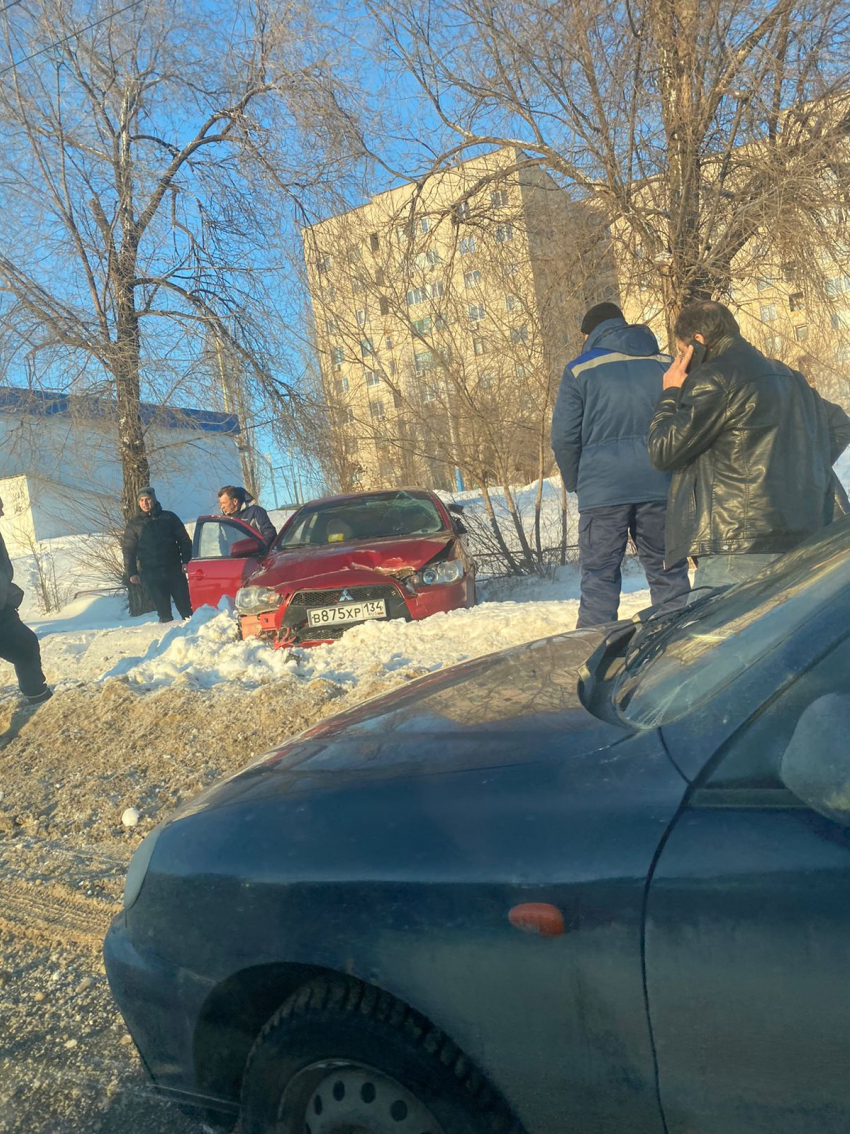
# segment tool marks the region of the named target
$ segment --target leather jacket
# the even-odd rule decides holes
[[[765,356],[740,336],[726,336],[714,344],[706,360],[689,374],[681,388],[664,391],[656,405],[648,436],[649,457],[657,469],[673,473],[667,512],[665,562],[670,566],[689,556],[741,553],[784,553],[833,520],[836,510],[832,465],[850,442],[850,419],[840,407],[823,399],[798,371]]]

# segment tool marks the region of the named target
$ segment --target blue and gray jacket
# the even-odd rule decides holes
[[[554,409],[552,425],[552,447],[567,490],[578,494],[578,510],[667,500],[670,476],[651,467],[646,438],[656,402],[662,391],[662,375],[671,362],[670,356],[660,353],[655,335],[645,325],[631,325],[617,317],[600,323],[587,338],[583,353],[566,366]]]

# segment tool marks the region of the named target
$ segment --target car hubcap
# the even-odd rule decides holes
[[[285,1090],[280,1109],[278,1131],[296,1134],[443,1134],[442,1128],[425,1105],[410,1091],[388,1075],[363,1066],[347,1063],[326,1062],[305,1068],[296,1075]]]

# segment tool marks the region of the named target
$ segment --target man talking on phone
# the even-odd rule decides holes
[[[769,359],[743,338],[733,313],[720,302],[699,301],[682,308],[674,328],[679,354],[666,372],[649,431],[649,455],[655,469],[673,474],[666,518],[666,563],[676,563],[686,556],[699,558],[695,587],[722,587],[743,581],[835,519],[833,463],[850,442],[850,419],[840,407],[821,398],[800,373],[777,360]]]

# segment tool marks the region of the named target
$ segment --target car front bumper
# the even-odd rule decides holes
[[[131,941],[125,925],[125,916],[122,912],[113,920],[104,942],[104,962],[111,991],[155,1088],[160,1094],[184,1105],[218,1113],[223,1120],[232,1119],[238,1114],[238,1103],[206,1093],[197,1085],[193,1051],[196,1026],[203,1006],[214,987],[214,982],[138,949]]]

